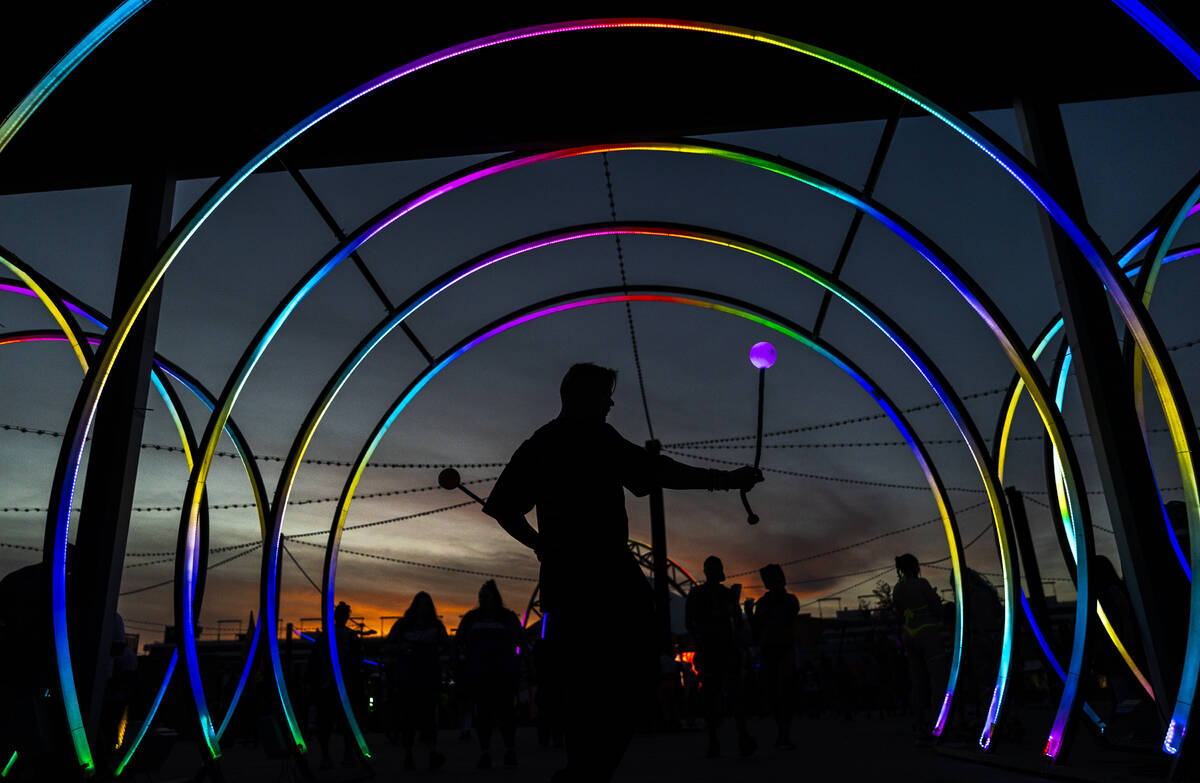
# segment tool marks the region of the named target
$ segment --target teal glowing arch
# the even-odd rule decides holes
[[[84,372],[91,357],[90,349],[102,343],[100,337],[84,333],[65,310],[89,321],[102,329],[108,329],[107,319],[101,312],[68,294],[41,276],[9,251],[0,250],[0,261],[20,276],[18,280],[0,280],[0,291],[38,298],[58,323],[67,326],[66,332],[18,332],[0,336],[0,345],[34,342],[68,342],[82,362]],[[197,448],[194,431],[174,388],[162,380],[163,373],[186,388],[211,412],[215,399],[200,382],[181,368],[157,354],[151,372],[151,379],[179,433],[182,449],[190,471]],[[233,443],[249,480],[261,532],[265,530],[267,517],[265,485],[252,451],[236,423],[230,418],[223,428]],[[137,751],[161,704],[177,664],[179,652],[177,647],[172,653],[165,673],[143,722],[131,741],[125,744],[121,759],[113,771],[114,776],[120,776]],[[239,703],[257,654],[260,628],[256,627],[252,633],[251,644],[236,686],[218,731],[218,737],[223,735]],[[192,547],[188,552],[198,573],[198,587],[193,598],[197,609],[203,594],[203,577],[207,548]],[[207,539],[207,507],[203,504],[200,511],[202,533],[198,539]]]
[[[1136,278],[1135,288],[1143,293],[1143,302],[1147,307],[1153,291],[1152,284],[1162,266],[1168,263],[1200,255],[1200,246],[1186,246],[1171,252],[1173,241],[1184,221],[1200,211],[1196,203],[1200,190],[1200,174],[1185,185],[1167,205],[1117,253],[1117,263],[1127,277]],[[1075,580],[1078,557],[1073,530],[1076,521],[1061,485],[1057,452],[1052,445],[1046,457],[1052,461],[1048,471],[1048,484],[1059,514],[1059,538],[1069,573]],[[998,473],[1003,476],[1012,424],[1024,385],[1020,377],[1015,376],[1002,402],[995,437]],[[1106,634],[1128,668],[1152,700],[1158,698],[1122,640],[1115,631],[1101,606],[1097,603],[1096,614]],[[1071,354],[1065,342],[1059,348],[1051,378],[1056,378],[1055,405],[1061,411]],[[1064,325],[1061,316],[1056,316],[1039,333],[1031,344],[1032,359],[1037,362]],[[1061,667],[1039,631],[1031,610],[1022,592],[1022,606],[1046,657],[1061,676]],[[1178,542],[1171,524],[1167,521],[1166,530],[1181,567],[1188,579],[1192,578],[1190,565]],[[1137,385],[1140,390],[1140,366],[1136,357],[1132,363]],[[1143,252],[1145,256],[1139,264],[1133,261]]]

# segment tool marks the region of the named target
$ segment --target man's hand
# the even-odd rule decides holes
[[[749,466],[745,466],[731,471],[727,471],[725,476],[728,488],[744,491],[748,491],[753,488],[756,484],[764,480],[763,472],[760,469]]]
[[[541,546],[540,534],[530,525],[524,515],[512,515],[510,516],[496,517],[497,521],[506,532],[520,543],[533,550],[540,560],[541,556],[540,550]]]

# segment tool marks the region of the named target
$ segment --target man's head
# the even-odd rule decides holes
[[[564,376],[560,386],[560,393],[563,414],[572,418],[599,419],[603,421],[613,405],[612,396],[615,387],[617,372],[613,370],[590,363],[580,363],[572,366]]]
[[[348,621],[351,611],[350,605],[343,601],[336,606],[334,614],[335,624],[338,626],[344,626]]]
[[[704,561],[703,568],[706,580],[717,583],[723,582],[725,578],[723,568],[723,564],[720,558],[712,554]]]
[[[777,564],[769,564],[762,567],[759,571],[763,584],[769,591],[774,590],[783,590],[786,585],[786,580],[784,572],[781,566]]]
[[[895,562],[897,571],[901,576],[909,578],[914,578],[918,576],[920,571],[918,559],[914,555],[906,553],[895,558]]]

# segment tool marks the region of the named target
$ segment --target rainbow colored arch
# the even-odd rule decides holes
[[[1184,486],[1192,544],[1191,563],[1200,562],[1200,497],[1192,458],[1198,447],[1195,424],[1179,379],[1145,307],[1159,269],[1183,220],[1194,212],[1200,188],[1183,198],[1169,221],[1143,240],[1155,245],[1134,287],[1079,220],[1062,208],[1008,147],[973,119],[957,117],[897,81],[840,55],[797,41],[737,27],[662,19],[600,19],[530,27],[477,39],[429,55],[373,79],[309,115],[207,193],[178,225],[131,307],[106,334],[97,357],[91,356],[92,343],[62,311],[61,298],[0,247],[0,261],[46,306],[87,373],[70,420],[56,472],[47,522],[47,562],[51,565],[54,638],[59,680],[75,754],[83,768],[94,766],[75,691],[65,611],[65,557],[74,488],[86,437],[109,375],[140,311],[182,249],[226,198],[273,155],[321,121],[385,84],[466,53],[536,37],[585,30],[633,28],[708,33],[769,45],[821,60],[879,85],[934,116],[985,153],[1023,187],[1074,242],[1105,286],[1137,345],[1166,415]],[[202,437],[188,453],[192,466],[183,511],[182,599],[177,610],[183,638],[182,652],[201,732],[211,758],[219,758],[219,730],[213,727],[201,683],[193,631],[204,489],[220,434],[231,430],[231,411],[254,366],[294,308],[335,266],[393,222],[433,198],[486,176],[544,160],[628,149],[671,151],[725,158],[787,176],[850,203],[896,234],[941,274],[993,332],[1019,375],[1003,427],[1006,435],[1022,386],[1033,399],[1056,451],[1062,516],[1077,558],[1078,598],[1074,640],[1063,693],[1046,748],[1055,757],[1074,705],[1092,599],[1088,594],[1087,563],[1093,549],[1085,495],[1078,490],[1078,468],[1058,407],[1034,363],[1055,333],[1051,330],[1030,352],[981,290],[944,252],[881,206],[816,173],[727,146],[679,144],[614,144],[497,159],[426,188],[363,228],[321,260],[287,296],[252,341],[220,395],[205,401],[213,411]],[[363,359],[388,333],[429,300],[476,270],[549,244],[617,233],[647,234],[720,244],[777,263],[833,292],[883,332],[915,366],[951,413],[976,462],[995,520],[1005,580],[1005,624],[1002,662],[980,745],[988,746],[1005,697],[1017,596],[1005,523],[1007,509],[999,486],[1005,448],[994,463],[975,426],[940,373],[888,317],[857,294],[795,258],[736,237],[688,227],[634,224],[584,227],[515,243],[459,268],[413,298],[370,334],[330,380],[297,436],[269,507],[259,477],[255,490],[265,540],[260,618],[272,629],[278,578],[278,551],[283,515],[299,461],[333,398]],[[666,302],[706,308],[752,320],[817,350],[861,383],[891,417],[913,449],[936,495],[958,577],[961,555],[952,515],[931,463],[893,406],[853,365],[781,320],[754,314],[752,307],[666,294],[592,293],[590,298],[544,303],[468,337],[414,381],[377,427],[347,482],[329,538],[323,613],[331,611],[339,533],[363,465],[403,408],[442,368],[477,345],[516,326],[567,309],[620,301]],[[0,127],[0,151],[77,63],[146,3],[129,1],[120,7],[57,65]],[[1200,665],[1200,587],[1194,580],[1184,674],[1163,745],[1172,754],[1187,726]],[[1116,0],[1195,72],[1195,52],[1139,2]],[[267,649],[294,745],[303,752],[305,745],[290,706],[275,638],[267,633]],[[953,672],[938,723],[939,733],[949,710],[962,640],[962,594]],[[328,636],[337,673],[335,637]],[[363,751],[368,752],[357,726],[352,725]]]

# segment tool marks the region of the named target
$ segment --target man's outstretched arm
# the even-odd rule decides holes
[[[653,455],[656,482],[667,489],[748,490],[764,479],[761,470],[748,466],[727,470],[701,468],[681,463],[662,455]]]
[[[747,491],[763,480],[762,470],[746,466],[731,470],[702,468],[679,462],[662,454],[654,454],[622,437],[613,430],[613,436],[619,440],[620,463],[625,467],[622,483],[637,496],[644,496],[654,484],[669,489],[743,490]]]

